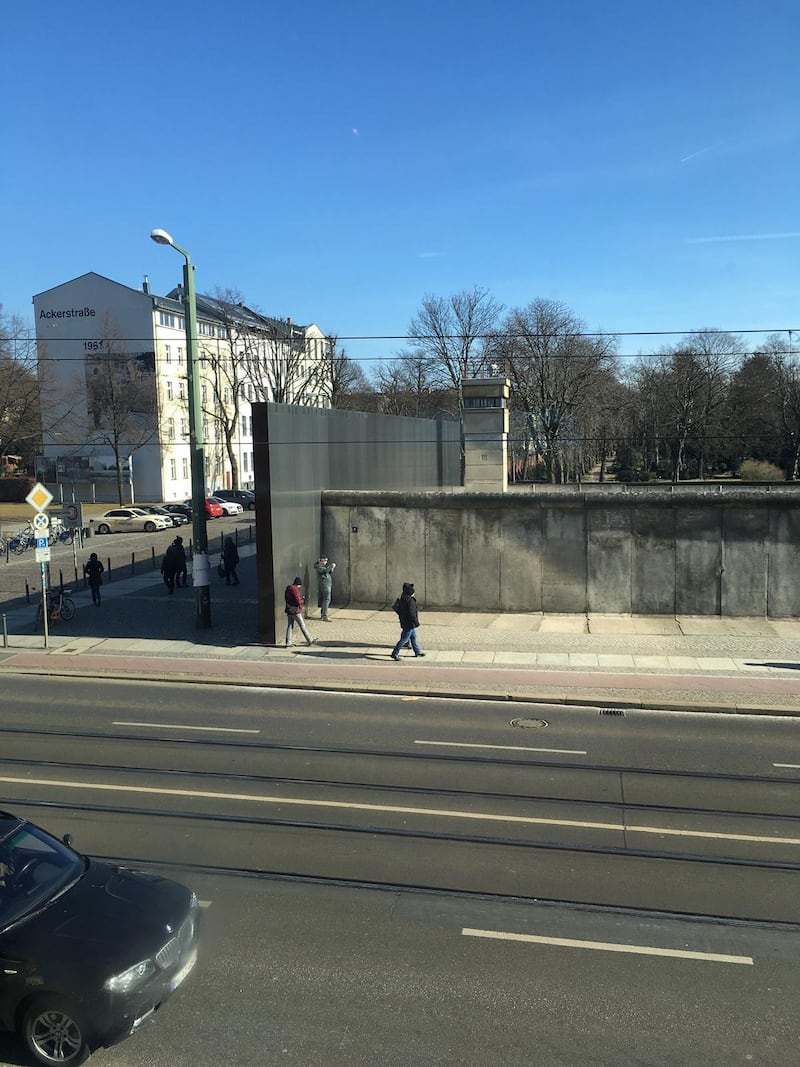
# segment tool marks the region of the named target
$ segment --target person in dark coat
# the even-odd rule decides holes
[[[225,539],[222,552],[222,558],[226,584],[232,585],[236,585],[240,584],[236,571],[240,560],[238,550],[231,536]]]
[[[299,625],[300,630],[306,639],[308,646],[314,643],[306,627],[302,615],[304,600],[301,587],[302,583],[300,576],[296,576],[291,584],[285,588],[285,609],[287,616],[287,625],[285,643],[288,648],[292,643],[292,635],[295,622]]]
[[[92,552],[89,559],[84,565],[84,575],[86,576],[91,591],[93,604],[100,607],[101,599],[102,574],[104,573],[104,565],[99,559],[96,552]]]
[[[176,587],[186,587],[187,583],[187,567],[186,554],[182,537],[177,536],[171,544],[175,549],[175,556],[177,564],[176,570],[175,581]]]
[[[402,594],[395,602],[394,608],[398,615],[401,628],[401,635],[390,656],[396,661],[400,661],[400,650],[410,644],[415,656],[420,657],[426,655],[419,647],[417,640],[417,627],[420,625],[415,594],[415,586],[411,583],[403,583]]]
[[[161,566],[161,575],[170,595],[174,594],[175,584],[175,577],[178,572],[179,562],[179,556],[175,544],[171,543],[168,547],[164,555]]]

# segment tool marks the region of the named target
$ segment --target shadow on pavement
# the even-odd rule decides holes
[[[791,670],[800,670],[800,662],[780,662],[760,661],[756,663],[748,663],[747,666],[757,666],[768,667]]]

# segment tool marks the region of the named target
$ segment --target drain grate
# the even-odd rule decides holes
[[[602,716],[606,716],[625,717],[625,713],[624,710],[616,708],[603,708],[599,710],[598,714]]]
[[[510,725],[513,727],[539,729],[548,727],[549,725],[548,721],[542,719],[516,718],[510,721]]]

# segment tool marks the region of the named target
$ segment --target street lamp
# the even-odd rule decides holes
[[[194,272],[189,253],[174,242],[170,234],[161,229],[154,229],[150,235],[154,242],[172,247],[184,257],[183,277],[184,315],[187,350],[187,374],[193,539],[193,583],[195,591],[196,628],[211,628],[211,614],[207,524],[205,506],[205,477],[199,377],[197,369],[197,317]]]

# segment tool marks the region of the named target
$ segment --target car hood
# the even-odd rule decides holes
[[[123,969],[140,959],[153,955],[175,934],[189,913],[192,892],[186,887],[170,880],[90,859],[82,878],[51,904],[25,919],[2,938],[3,950],[9,938],[24,955],[49,959],[82,957],[85,963],[95,963],[107,967]]]

